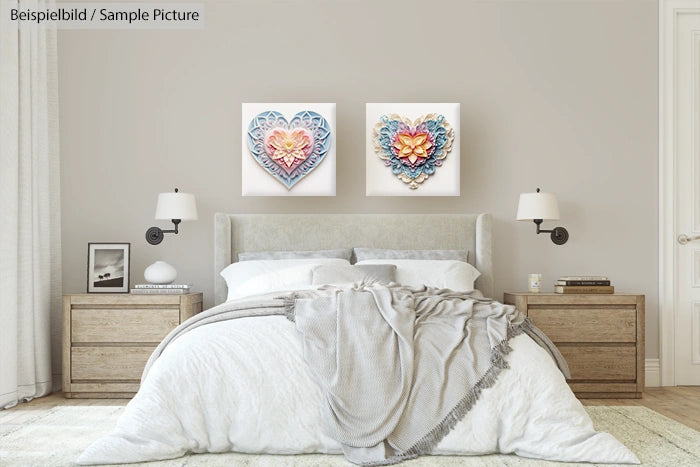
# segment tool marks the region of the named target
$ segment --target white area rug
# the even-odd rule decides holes
[[[6,422],[0,425],[0,467],[36,466],[49,467],[72,466],[75,459],[90,443],[111,430],[124,407],[86,406],[64,406],[43,410],[15,408]],[[594,422],[597,429],[611,433],[634,452],[645,465],[678,467],[685,466],[700,466],[700,432],[694,430],[644,407],[609,407],[595,406],[586,408]],[[227,453],[190,455],[173,460],[129,465],[154,467],[161,466],[239,466],[272,467],[350,466],[341,456],[315,455],[283,456],[252,455]],[[432,456],[405,462],[401,466],[564,466],[569,464],[526,459],[510,455],[490,455],[474,457]]]

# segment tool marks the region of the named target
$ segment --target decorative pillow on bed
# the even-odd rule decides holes
[[[228,294],[227,301],[253,295],[277,291],[302,289],[312,286],[313,268],[322,265],[331,265],[335,266],[350,265],[348,260],[334,258],[309,258],[305,259],[253,260],[233,263],[219,273],[226,281],[228,288]]]
[[[396,266],[391,264],[366,264],[352,266],[344,265],[340,266],[330,265],[325,265],[314,268],[313,273],[313,285],[322,285],[329,284],[334,285],[363,282],[375,282],[388,283],[395,282],[395,276]]]
[[[357,262],[368,260],[383,259],[396,259],[419,260],[456,260],[466,262],[468,261],[468,251],[464,250],[403,250],[385,249],[363,248],[354,248],[355,257]]]
[[[243,252],[238,254],[238,261],[265,260],[298,259],[315,258],[336,258],[343,259],[350,261],[352,254],[352,249],[333,249],[329,250],[299,251],[271,251]]]
[[[397,266],[395,277],[396,281],[402,285],[415,286],[425,285],[438,288],[445,288],[457,291],[474,291],[474,282],[480,276],[480,272],[470,264],[462,261],[449,260],[378,259],[360,261],[356,265],[383,264],[392,264]]]

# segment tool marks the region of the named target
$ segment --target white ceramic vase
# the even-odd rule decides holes
[[[152,284],[170,284],[177,278],[177,272],[175,268],[169,264],[163,261],[156,261],[145,269],[144,274],[146,281]]]

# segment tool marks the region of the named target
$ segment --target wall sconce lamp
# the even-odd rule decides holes
[[[145,236],[148,243],[152,245],[156,245],[162,242],[165,233],[171,233],[178,234],[178,229],[179,223],[183,220],[196,220],[198,219],[195,197],[193,194],[179,192],[178,188],[175,188],[174,193],[160,193],[158,196],[155,219],[171,220],[174,225],[174,229],[170,230],[163,230],[158,227],[152,227],[148,229]]]
[[[536,233],[550,233],[550,237],[553,242],[558,245],[563,245],[569,238],[568,231],[563,227],[556,227],[551,230],[543,230],[539,228],[543,220],[559,220],[559,212],[558,203],[554,194],[550,193],[541,193],[538,187],[536,193],[524,193],[520,195],[516,220],[523,221],[533,220],[537,227]]]

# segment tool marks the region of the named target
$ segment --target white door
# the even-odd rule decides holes
[[[675,219],[676,244],[675,248],[676,268],[676,290],[674,356],[674,377],[676,385],[700,385],[700,0],[696,0],[694,9],[675,15],[675,49],[674,84],[675,130],[673,135],[676,161],[675,180]]]

